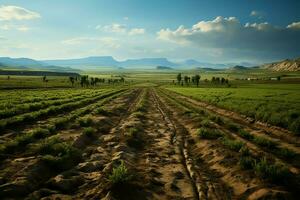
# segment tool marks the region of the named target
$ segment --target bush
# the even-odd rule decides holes
[[[289,170],[285,166],[277,164],[272,164],[268,162],[266,158],[263,158],[259,160],[260,161],[254,163],[254,169],[256,174],[260,177],[266,179],[268,179],[274,182],[281,182],[288,179],[287,178],[291,175],[290,174]]]
[[[294,134],[299,135],[300,135],[300,118],[298,118],[298,119],[293,121],[290,125],[289,128]]]
[[[91,127],[88,127],[83,130],[83,134],[87,136],[88,137],[93,137],[96,132],[96,130],[95,129]]]
[[[216,129],[200,128],[197,130],[197,134],[198,134],[200,138],[205,139],[216,139],[223,136],[223,134],[217,130]]]
[[[121,160],[121,164],[117,167],[113,168],[112,174],[109,177],[109,179],[113,186],[120,185],[128,183],[128,181],[130,181],[132,177],[129,173],[127,168],[126,167],[123,160],[122,162]]]
[[[232,140],[228,138],[223,138],[222,143],[225,146],[232,150],[237,152],[241,150],[240,149],[244,146],[244,143],[240,141],[234,140]]]

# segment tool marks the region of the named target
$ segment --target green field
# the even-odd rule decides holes
[[[234,88],[217,88],[209,87],[211,88],[168,87],[168,89],[184,95],[222,107],[231,110],[244,114],[258,120],[286,128],[294,132],[299,133],[300,129],[300,84],[274,84],[270,83],[268,84],[244,84]]]

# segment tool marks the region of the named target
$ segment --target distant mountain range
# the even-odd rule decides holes
[[[69,68],[71,67],[63,67],[52,65],[50,65],[41,61],[39,61],[27,58],[16,58],[4,57],[0,57],[0,68],[5,69],[20,69],[24,70],[29,69],[36,69],[50,71],[70,72],[78,71],[80,70]]]
[[[174,69],[188,69],[186,68],[195,69],[201,69],[205,70],[212,69],[219,69],[240,70],[253,69],[254,64],[244,62],[240,63],[235,63],[217,64],[204,62],[200,62],[196,60],[190,59],[180,62],[172,62],[165,58],[152,58],[130,59],[122,61],[116,61],[113,57],[109,56],[93,56],[95,57],[90,57],[74,59],[43,60],[40,61],[27,58],[18,58],[0,57],[0,68],[8,69],[12,68],[23,69],[35,69],[53,71],[59,71],[74,72],[87,69],[101,69],[101,67],[115,67],[116,70],[121,69],[154,69],[158,66],[162,66]],[[286,60],[255,67],[255,69],[259,68],[272,70],[277,71],[299,71],[300,62],[300,58],[293,60]]]
[[[64,66],[73,67],[75,68],[84,66],[85,68],[92,67],[106,66],[127,68],[153,68],[157,66],[163,66],[175,68],[193,68],[197,67],[208,68],[216,68],[221,69],[226,68],[237,65],[242,65],[247,67],[255,64],[248,63],[242,62],[244,63],[236,63],[218,64],[203,62],[198,61],[193,59],[189,59],[182,62],[174,62],[170,61],[166,58],[151,58],[131,59],[120,61],[115,60],[112,56],[99,56],[97,57],[90,57],[78,59],[74,59],[52,60],[43,60],[42,62],[52,65]]]

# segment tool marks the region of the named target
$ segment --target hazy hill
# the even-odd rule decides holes
[[[141,59],[130,59],[120,62],[120,66],[125,67],[150,67],[159,66],[174,67],[179,66],[178,64],[171,62],[168,59],[164,58],[143,58]]]
[[[230,66],[229,70],[249,70],[250,68],[244,66],[238,65],[235,66],[231,67]]]
[[[65,66],[76,67],[81,66],[79,67],[86,66],[118,66],[119,64],[120,63],[113,58],[114,57],[108,56],[97,56],[93,57],[90,57],[74,59],[67,59],[49,60],[43,60],[43,62],[44,62],[51,65]]]
[[[159,70],[173,70],[173,68],[165,66],[157,66],[156,69]]]
[[[10,67],[37,67],[44,66],[44,62],[43,64],[42,62],[27,58],[16,58],[4,57],[0,57],[0,64],[1,66]]]
[[[262,65],[261,68],[267,69],[275,71],[300,71],[300,56],[299,58],[293,59],[287,59],[282,61],[266,64]]]
[[[26,58],[16,58],[4,57],[0,57],[0,68],[9,70],[10,69],[19,69],[23,70],[30,69],[35,69],[49,71],[56,71],[69,72],[80,71],[67,67],[61,67],[53,65],[49,65],[46,63],[32,59]]]

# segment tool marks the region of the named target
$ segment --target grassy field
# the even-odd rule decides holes
[[[257,120],[259,120],[288,129],[300,135],[300,84],[274,84],[270,83],[268,84],[244,84],[234,88],[200,88],[178,87],[169,87],[168,89],[184,95],[222,107],[231,110],[244,114]]]

